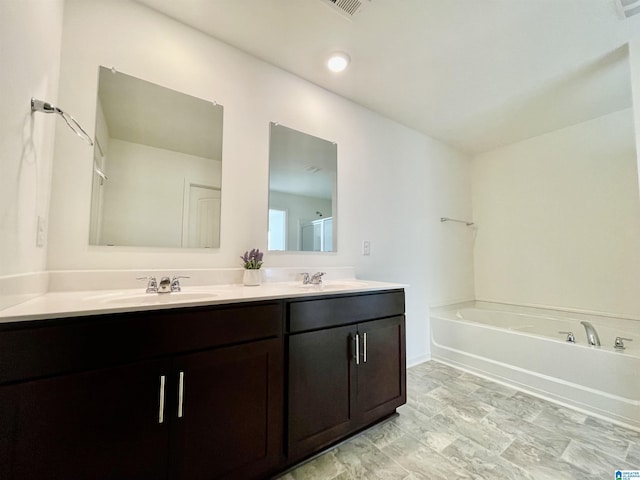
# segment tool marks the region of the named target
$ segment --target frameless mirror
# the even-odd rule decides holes
[[[221,186],[223,107],[104,67],[100,67],[96,116],[93,181],[89,241],[90,245],[214,248],[219,247]]]
[[[336,235],[337,147],[335,143],[294,130],[275,123],[270,123],[269,181],[269,219],[268,250],[337,252]]]

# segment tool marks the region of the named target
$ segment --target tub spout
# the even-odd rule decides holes
[[[599,337],[595,328],[591,323],[586,321],[582,321],[581,323],[584,327],[586,332],[588,344],[592,346],[601,346]]]

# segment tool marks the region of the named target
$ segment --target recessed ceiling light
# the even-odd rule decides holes
[[[346,69],[350,62],[350,57],[345,53],[341,52],[337,52],[332,54],[329,58],[327,62],[327,66],[331,71],[336,73],[341,72]]]

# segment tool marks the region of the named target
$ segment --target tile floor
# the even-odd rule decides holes
[[[617,426],[433,361],[409,369],[407,375],[408,403],[397,410],[400,414],[282,476],[279,480],[326,480],[379,479],[413,480],[422,479],[471,479],[600,480],[615,479],[615,469],[640,469],[640,433]]]

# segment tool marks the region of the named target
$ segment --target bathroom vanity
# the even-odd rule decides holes
[[[287,333],[286,338],[288,359],[287,452],[291,460],[301,459],[323,447],[388,415],[406,401],[404,307],[404,294],[401,290],[370,295],[358,295],[287,302]]]
[[[404,292],[401,287],[371,291],[322,293],[193,305],[86,314],[0,323],[0,479],[159,479],[268,478],[393,413],[406,399],[404,309]]]

